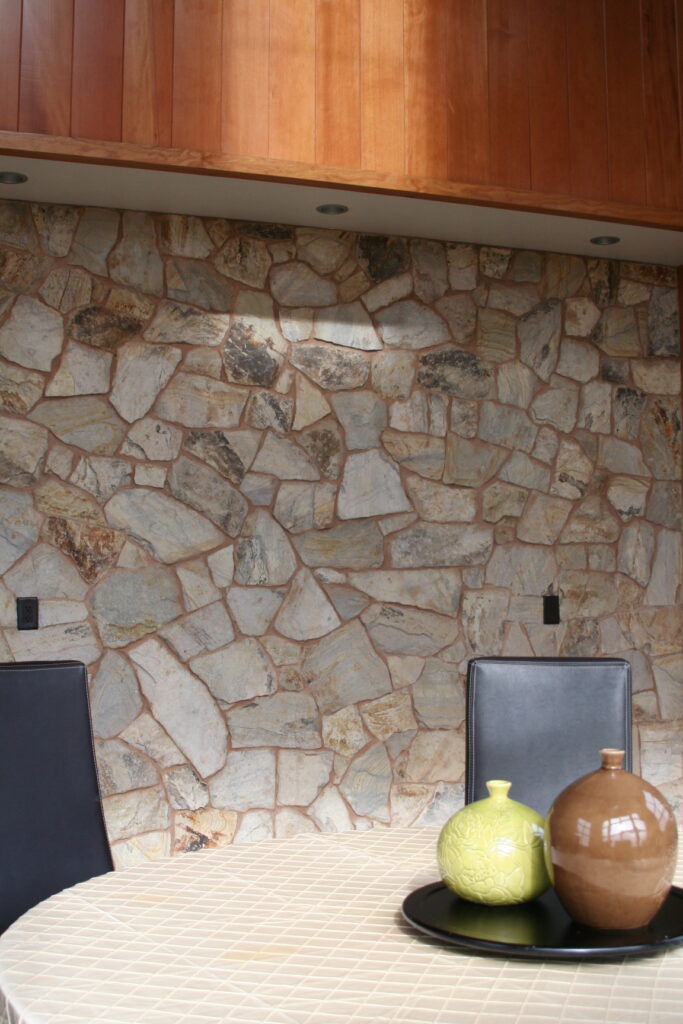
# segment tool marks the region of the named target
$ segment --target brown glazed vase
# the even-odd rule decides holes
[[[601,768],[573,782],[556,798],[546,820],[545,847],[547,866],[559,899],[574,921],[599,929],[631,929],[644,926],[653,918],[669,893],[676,863],[677,830],[673,812],[663,795],[649,783],[622,768],[624,751],[605,749],[600,751],[602,763]]]

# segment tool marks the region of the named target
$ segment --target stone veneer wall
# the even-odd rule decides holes
[[[94,726],[106,817],[118,864],[198,847],[310,831],[443,821],[462,801],[465,670],[471,655],[622,655],[632,660],[641,769],[678,804],[682,793],[683,662],[680,607],[680,419],[677,306],[672,269],[561,255],[197,218],[0,203],[0,625],[0,658],[77,658],[90,666]],[[40,597],[41,629],[18,633],[14,608],[17,595]],[[542,594],[560,594],[562,623],[542,625]]]

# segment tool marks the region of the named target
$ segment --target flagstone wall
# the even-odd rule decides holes
[[[642,772],[679,806],[683,788],[683,652],[680,605],[680,368],[675,278],[671,268],[470,245],[185,217],[4,202],[0,209],[0,658],[75,658],[87,662],[105,813],[118,864],[213,845],[311,831],[441,822],[461,804],[464,763],[464,678],[472,655],[620,655],[633,663],[637,751]],[[40,630],[16,631],[15,597],[40,598]],[[560,595],[561,624],[542,624],[542,596]]]

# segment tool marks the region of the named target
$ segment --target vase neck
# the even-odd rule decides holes
[[[488,780],[486,785],[489,795],[492,799],[499,799],[501,800],[506,798],[511,787],[511,782],[503,780]]]
[[[612,771],[623,769],[624,750],[612,748],[605,748],[600,750],[601,764],[601,768]]]

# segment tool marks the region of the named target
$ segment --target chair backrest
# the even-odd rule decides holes
[[[625,750],[624,767],[631,770],[631,679],[629,662],[621,659],[545,658],[477,658],[468,665],[466,736],[467,740],[466,803],[486,797],[486,780],[505,779],[512,783],[509,797],[532,807],[545,817],[556,796],[572,781],[600,767],[599,749],[607,747]]]
[[[71,885],[112,869],[112,860],[101,807],[91,731],[85,666],[76,661],[0,664],[0,809],[3,837],[0,846],[0,933],[34,904]]]

